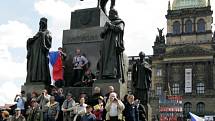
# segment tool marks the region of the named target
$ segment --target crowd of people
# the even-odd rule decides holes
[[[119,99],[117,94],[114,90],[114,86],[108,86],[109,92],[103,96],[99,87],[95,87],[92,96],[88,97],[85,95],[81,95],[77,98],[73,97],[72,93],[68,92],[64,97],[63,89],[54,87],[49,94],[45,88],[40,95],[35,92],[31,92],[31,97],[26,98],[25,91],[21,91],[21,94],[16,95],[14,100],[16,103],[14,110],[10,111],[5,110],[1,111],[0,121],[146,121],[146,112],[144,107],[137,98],[135,99],[134,95],[130,94],[125,96],[123,100]]]

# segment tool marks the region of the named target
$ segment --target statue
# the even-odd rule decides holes
[[[98,0],[98,7],[101,7],[102,11],[106,14],[106,5],[108,1],[109,0]],[[111,0],[110,10],[111,9],[113,9],[115,5],[115,0]]]
[[[106,15],[106,5],[108,1],[109,0],[98,0],[98,4],[97,7],[100,8],[100,6],[102,10]],[[115,5],[115,0],[111,0],[110,10],[111,9],[113,9]],[[79,1],[83,1],[85,0],[81,0]]]
[[[214,30],[213,36],[213,40],[215,43],[215,32]]]
[[[123,63],[123,57],[124,45],[123,41],[124,29],[125,23],[118,17],[118,13],[115,9],[111,9],[109,12],[109,18],[111,22],[106,22],[104,31],[101,34],[101,38],[105,39],[104,40],[102,46],[101,54],[100,70],[100,78],[107,79],[114,79],[118,78],[119,79],[123,79],[120,81],[124,82]]]
[[[49,68],[49,61],[48,57],[49,49],[51,48],[52,38],[49,31],[47,29],[47,19],[45,18],[41,18],[39,24],[39,31],[33,38],[29,38],[27,41],[27,76],[26,81],[27,83],[32,82],[43,82],[47,85],[51,84],[51,80]]]
[[[142,104],[147,105],[148,101],[148,94],[151,84],[151,73],[152,73],[151,69],[149,65],[145,60],[145,54],[142,52],[140,52],[139,55],[140,59],[138,60],[137,61],[133,66],[132,71],[132,77],[133,87],[134,85],[136,97],[139,97]]]
[[[159,34],[160,35],[156,36],[156,39],[155,43],[160,44],[165,44],[165,38],[163,34],[163,30],[164,28],[161,29],[157,28]]]

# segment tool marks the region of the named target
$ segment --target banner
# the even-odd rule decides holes
[[[190,67],[189,69],[185,69],[185,93],[192,93],[192,70]]]

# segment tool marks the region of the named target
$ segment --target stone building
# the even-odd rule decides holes
[[[215,115],[215,63],[214,59],[215,51],[215,43],[212,30],[213,18],[212,16],[213,12],[211,9],[210,0],[174,0],[171,6],[169,1],[168,9],[166,17],[167,21],[167,30],[166,39],[162,33],[157,36],[153,46],[152,67],[152,95],[150,100],[152,108],[153,115],[159,116],[159,98],[168,95],[177,95],[183,97],[183,113],[185,118],[189,118],[188,112],[192,112],[200,116],[211,115]]]

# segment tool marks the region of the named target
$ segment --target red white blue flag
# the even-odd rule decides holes
[[[49,62],[50,72],[52,79],[52,80],[57,81],[62,81],[63,79],[63,66],[62,59],[61,55],[62,56],[60,52],[58,51],[52,51],[50,52],[49,53]]]

